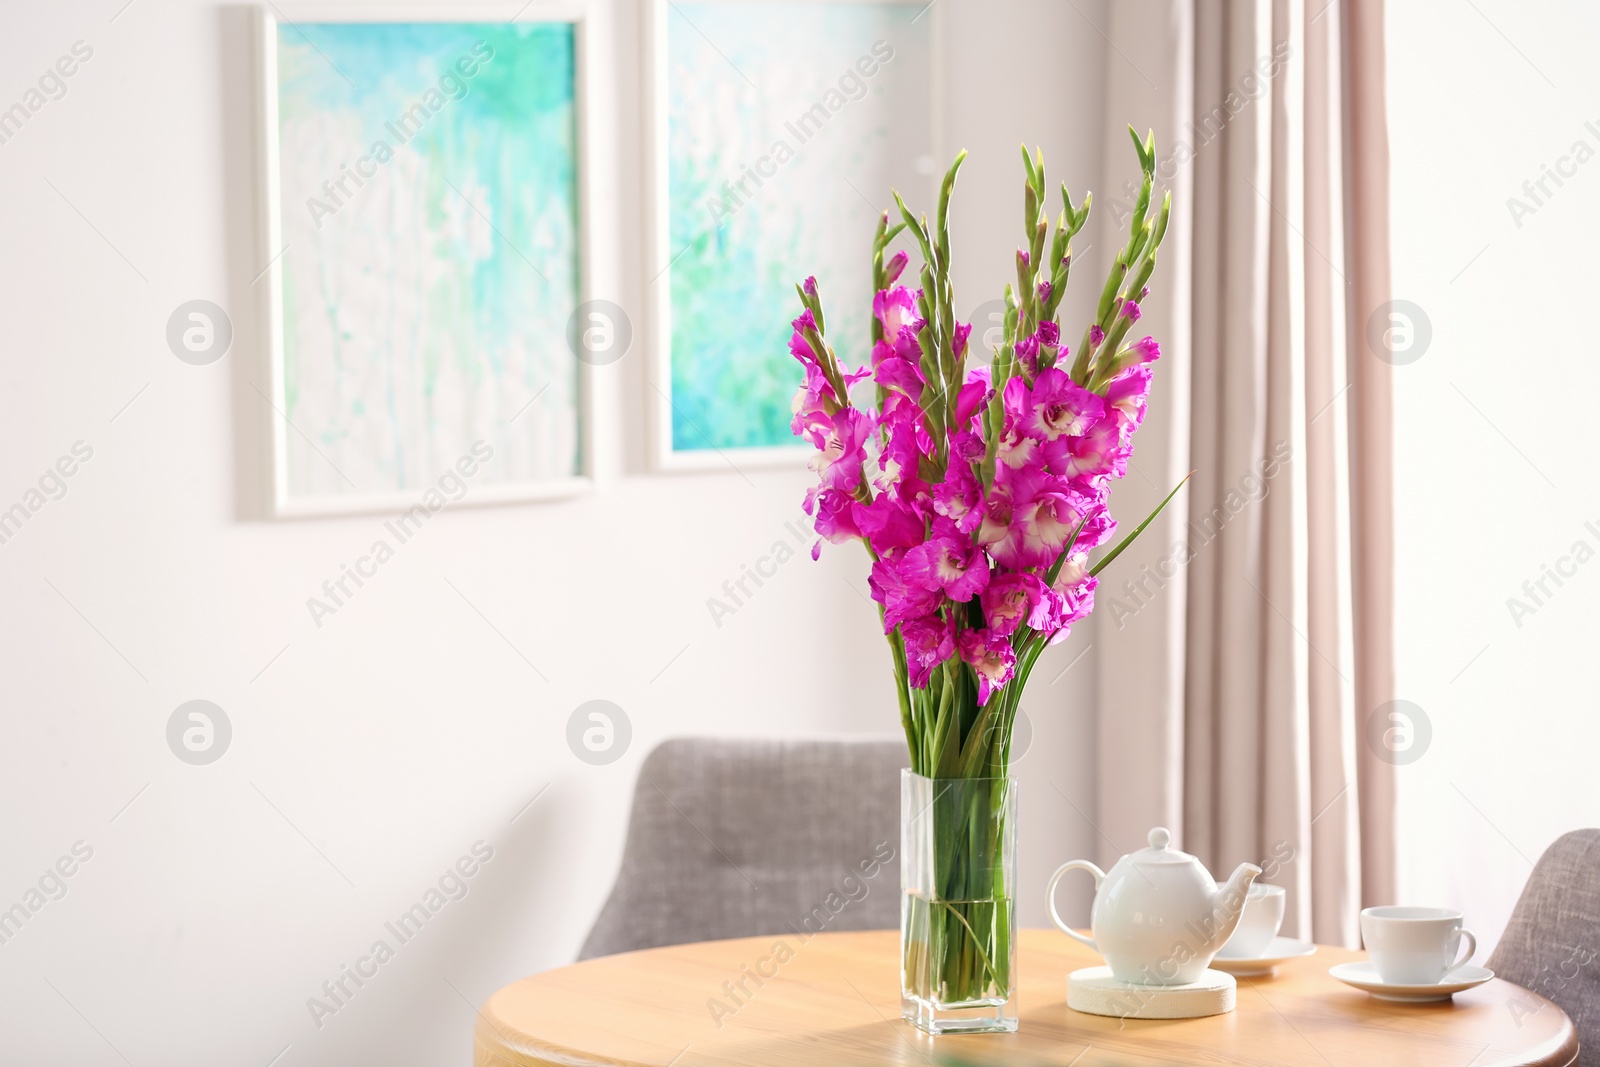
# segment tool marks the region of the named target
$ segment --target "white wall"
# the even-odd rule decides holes
[[[268,257],[254,242],[249,10],[181,0],[104,0],[91,5],[4,5],[0,97],[7,106],[78,39],[95,55],[0,153],[0,508],[8,507],[80,439],[94,455],[0,552],[5,743],[0,746],[0,909],[13,903],[81,839],[94,853],[0,954],[0,1059],[12,1064],[255,1064],[467,1063],[473,1005],[512,978],[570,961],[613,878],[637,763],[657,740],[684,732],[781,735],[895,730],[888,661],[865,596],[865,559],[852,549],[791,562],[719,630],[704,601],[780,537],[809,479],[803,471],[660,477],[641,473],[642,354],[600,371],[608,484],[592,500],[443,512],[322,629],[312,626],[304,601],[372,541],[382,517],[276,523],[258,518],[265,416],[251,281]],[[1000,290],[1016,239],[1018,140],[1043,143],[1054,170],[1081,190],[1099,176],[1100,3],[991,5],[945,0],[949,150],[971,147],[955,224],[961,293],[974,304]],[[1090,812],[1089,661],[1029,702],[1036,739],[1023,761],[1023,920],[1044,922],[1037,889],[1054,863],[1092,852],[1094,833],[1049,786]],[[627,308],[641,305],[637,8],[598,2],[600,280]],[[318,1031],[305,1003],[480,838],[496,850],[470,887]],[[164,345],[164,322],[177,304],[202,296],[227,307],[237,332],[231,354],[207,368],[180,364]],[[563,740],[568,713],[592,697],[616,701],[633,721],[633,747],[619,763],[595,769],[574,759]],[[208,768],[179,763],[163,736],[173,708],[196,697],[220,704],[236,732],[226,757]],[[1093,637],[1088,626],[1037,668],[1047,682]],[[1047,68],[1028,86],[1009,82],[1019,54]]]
[[[1587,320],[1600,279],[1600,159],[1592,158],[1536,205],[1522,189],[1584,141],[1590,154],[1600,153],[1600,73],[1591,51],[1600,34],[1600,10],[1581,2],[1486,0],[1448,10],[1425,0],[1397,0],[1388,6],[1395,294],[1420,306],[1431,323],[1432,343],[1416,361],[1396,368],[1398,474],[1400,695],[1422,707],[1432,725],[1432,743],[1417,761],[1400,768],[1402,899],[1460,907],[1487,950],[1497,941],[1534,860],[1561,832],[1600,823],[1592,766],[1600,741],[1596,697],[1600,674],[1600,563],[1589,562],[1536,606],[1522,590],[1582,542],[1600,552],[1600,496],[1593,466],[1600,430],[1591,410],[1600,375]],[[1514,196],[1536,210],[1516,220],[1506,201]],[[1507,600],[1515,597],[1537,610],[1515,618]]]

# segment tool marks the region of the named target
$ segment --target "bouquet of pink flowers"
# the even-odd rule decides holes
[[[965,367],[972,326],[955,320],[947,223],[949,203],[964,151],[943,178],[934,222],[915,216],[896,192],[901,222],[890,226],[888,211],[880,219],[873,245],[874,296],[870,363],[850,371],[829,344],[822,302],[813,277],[798,287],[803,306],[789,346],[806,373],[794,400],[793,431],[818,449],[811,466],[821,479],[804,500],[820,537],[835,543],[860,540],[873,560],[869,582],[892,650],[898,699],[914,772],[932,778],[1005,777],[1019,695],[1038,656],[1092,610],[1098,574],[1155,516],[1091,565],[1088,558],[1116,529],[1108,507],[1111,482],[1124,476],[1160,349],[1152,336],[1131,340],[1170,214],[1170,195],[1152,212],[1154,144],[1131,131],[1144,174],[1125,245],[1116,256],[1075,356],[1065,344],[1057,315],[1072,264],[1072,240],[1089,218],[1090,196],[1075,208],[1063,182],[1063,209],[1050,236],[1042,153],[1024,154],[1026,247],[1016,252],[1016,286],[1006,285],[1003,337],[988,366]],[[903,250],[885,259],[888,245],[903,229],[911,233],[923,259],[918,288],[897,284],[909,261]],[[851,391],[870,378],[874,404],[860,404]]]
[[[1170,196],[1152,213],[1154,143],[1132,132],[1143,175],[1126,243],[1117,254],[1076,354],[1063,344],[1058,312],[1072,264],[1071,240],[1087,222],[1091,198],[1076,207],[1063,183],[1063,208],[1051,235],[1042,154],[1024,154],[1026,247],[1016,253],[1016,286],[1006,286],[1003,336],[988,367],[965,368],[972,326],[955,319],[947,209],[964,152],[944,176],[933,223],[915,216],[896,193],[901,223],[880,218],[871,253],[874,288],[870,362],[852,372],[831,348],[815,278],[798,287],[803,304],[789,347],[806,372],[794,404],[793,430],[818,448],[812,466],[821,479],[804,500],[820,537],[838,543],[859,539],[872,559],[870,584],[893,655],[896,689],[912,765],[902,787],[902,1013],[929,1032],[1015,1029],[1014,784],[1009,776],[1010,744],[1022,688],[1043,650],[1093,609],[1096,576],[1147,526],[1178,488],[1138,528],[1091,564],[1088,558],[1116,529],[1108,507],[1111,482],[1124,476],[1160,349],[1153,337],[1130,340],[1169,219]],[[912,235],[923,259],[917,288],[898,284],[910,257],[887,247],[904,230]],[[851,392],[858,387],[875,402],[860,405]]]

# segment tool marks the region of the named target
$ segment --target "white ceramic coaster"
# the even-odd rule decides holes
[[[1125,983],[1114,978],[1106,965],[1073,971],[1068,977],[1068,1007],[1087,1014],[1136,1019],[1171,1019],[1192,1018],[1222,1014],[1233,1010],[1236,1002],[1236,981],[1231,975],[1210,969],[1204,971],[1198,981],[1184,985],[1162,986]]]

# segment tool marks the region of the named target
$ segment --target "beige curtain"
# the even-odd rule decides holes
[[[1137,0],[1109,5],[1108,178],[1119,185],[1128,157],[1123,121],[1157,129],[1160,177],[1178,204],[1149,320],[1167,351],[1133,470],[1116,497],[1117,514],[1131,524],[1190,469],[1191,487],[1107,577],[1098,605],[1100,826],[1107,856],[1141,844],[1145,828],[1165,823],[1218,874],[1250,859],[1291,891],[1284,933],[1353,945],[1359,907],[1393,897],[1393,779],[1362,738],[1367,717],[1392,690],[1392,548],[1388,369],[1361,346],[1367,313],[1387,299],[1386,131],[1383,124],[1382,9],[1377,0]]]

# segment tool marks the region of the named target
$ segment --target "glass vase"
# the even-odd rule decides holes
[[[1015,909],[1016,861],[1016,778],[927,778],[905,769],[902,773],[902,909],[901,913],[902,1017],[927,1033],[1009,1032],[1017,1030]]]

